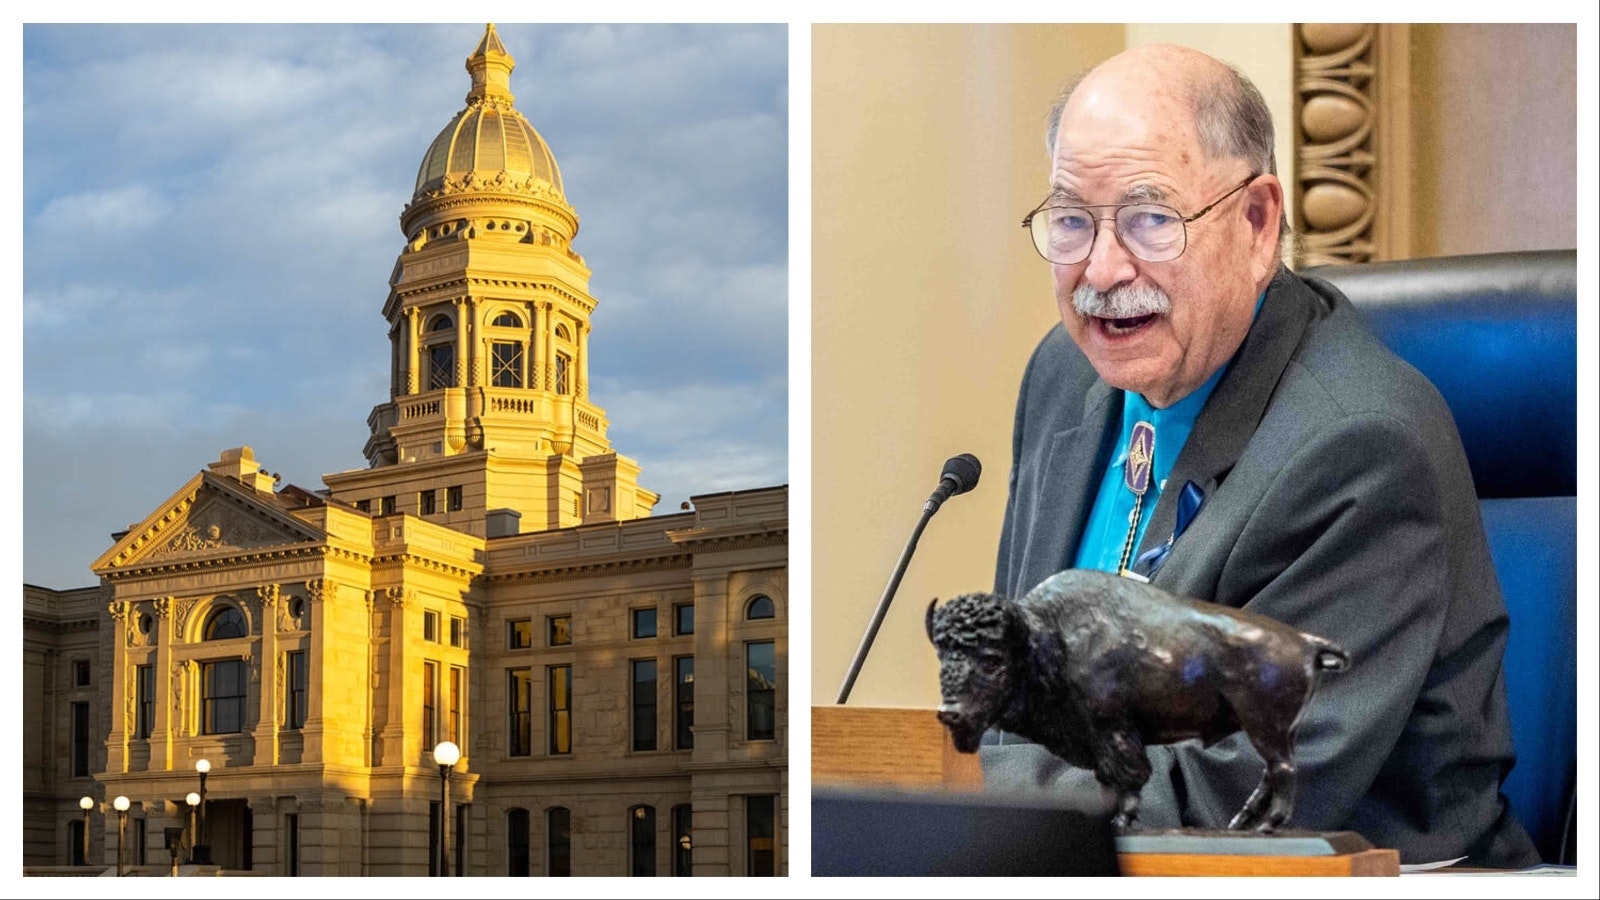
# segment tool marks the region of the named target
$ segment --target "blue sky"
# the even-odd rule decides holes
[[[139,520],[226,448],[248,443],[266,468],[303,487],[321,488],[324,473],[362,467],[367,413],[388,398],[388,345],[381,310],[402,238],[397,221],[430,141],[464,105],[469,82],[463,63],[482,35],[482,24],[460,25],[25,26],[23,34],[24,581],[56,588],[94,583],[86,565],[110,545],[109,534]],[[608,410],[615,449],[641,462],[641,484],[662,494],[656,513],[674,512],[693,494],[787,483],[787,35],[784,26],[496,26],[517,64],[511,82],[517,106],[552,147],[582,225],[574,245],[592,268],[591,400]]]

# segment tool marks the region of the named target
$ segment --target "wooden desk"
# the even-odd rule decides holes
[[[833,787],[895,787],[913,790],[981,791],[982,773],[977,754],[959,754],[931,709],[831,706],[812,707],[812,784]],[[1367,849],[1355,852],[1325,856],[1268,856],[1176,853],[1121,853],[1118,857],[1124,874],[1140,876],[1298,876],[1387,876],[1400,874],[1398,852],[1391,849]]]

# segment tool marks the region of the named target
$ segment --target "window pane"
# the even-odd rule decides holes
[[[432,642],[439,642],[440,638],[439,621],[439,613],[431,611],[424,611],[424,640]]]
[[[653,608],[632,610],[632,638],[654,638],[657,633],[657,611]]]
[[[498,387],[522,387],[522,344],[509,342],[493,342],[491,346],[492,350],[492,385]]]
[[[453,344],[445,343],[429,347],[428,391],[455,386],[455,349]]]
[[[672,811],[673,876],[692,876],[692,807],[686,804],[674,807]]]
[[[418,503],[419,515],[428,515],[435,514],[436,510],[436,490],[431,489],[419,492]]]
[[[463,647],[465,638],[465,620],[459,617],[450,617],[450,645],[456,647]]]
[[[748,849],[747,870],[750,876],[776,876],[775,855],[775,798],[772,794],[746,797],[746,829]]]
[[[692,635],[694,631],[694,604],[681,604],[674,607],[676,635]]]
[[[775,687],[776,675],[774,642],[756,642],[747,644],[747,739],[752,740],[770,740],[775,738]]]
[[[515,620],[508,623],[508,649],[522,649],[531,647],[532,635],[532,629],[531,620],[526,619],[522,620]]]
[[[571,851],[570,812],[566,808],[556,807],[547,812],[548,877],[566,877],[571,875]]]
[[[530,827],[528,810],[520,808],[514,808],[507,811],[507,875],[515,877],[530,876],[531,870],[529,847],[530,837]]]
[[[85,702],[74,702],[72,706],[72,772],[75,777],[90,775],[89,750],[89,704]]]
[[[760,595],[752,599],[747,606],[747,618],[751,620],[775,618],[775,607],[773,601],[765,595]]]
[[[657,667],[656,660],[632,660],[632,707],[633,711],[632,748],[636,751],[652,751],[656,749],[656,701]]]
[[[237,638],[246,636],[245,620],[239,610],[229,605],[216,609],[207,620],[203,633],[203,640],[213,640]]]
[[[532,683],[531,670],[519,669],[508,672],[508,707],[510,711],[508,753],[512,756],[526,756],[531,754],[531,739]]]
[[[293,651],[287,654],[285,713],[285,728],[298,729],[303,727],[307,714],[307,688],[306,653],[302,651]]]
[[[571,752],[570,716],[571,712],[571,666],[551,666],[549,670],[549,708],[550,712],[549,731],[549,753],[554,754],[565,754]]]
[[[448,740],[455,743],[459,746],[464,742],[462,727],[462,696],[464,676],[464,669],[452,666],[449,671]]]
[[[423,702],[421,735],[425,749],[431,748],[437,743],[436,716],[435,706],[438,687],[438,679],[437,664],[433,662],[424,662],[423,671],[422,702]]]
[[[137,714],[134,738],[141,739],[149,738],[153,729],[155,706],[155,677],[154,665],[137,666],[136,685],[136,706]]]
[[[693,749],[694,691],[694,656],[675,658],[675,748],[680,749]]]
[[[631,834],[631,876],[653,877],[656,873],[655,860],[655,812],[653,807],[639,806],[630,810]]]
[[[548,641],[550,646],[561,646],[571,644],[571,627],[570,616],[556,616],[548,618]]]
[[[447,507],[448,511],[460,511],[463,507],[463,490],[461,486],[451,486],[446,489],[447,495]]]
[[[236,733],[242,730],[246,684],[244,665],[242,660],[226,660],[202,664],[202,732],[209,734]]]

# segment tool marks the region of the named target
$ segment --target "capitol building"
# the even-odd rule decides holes
[[[24,585],[23,865],[29,874],[176,873],[295,876],[788,875],[787,485],[695,496],[685,509],[650,515],[660,497],[642,485],[640,465],[611,446],[606,411],[589,399],[590,272],[574,244],[580,225],[550,147],[513,104],[512,57],[491,24],[467,60],[467,102],[421,153],[414,191],[399,217],[403,240],[383,309],[390,349],[389,394],[369,412],[365,468],[328,474],[316,490],[281,482],[248,447],[227,448],[125,532],[90,566],[100,583],[71,591]]]

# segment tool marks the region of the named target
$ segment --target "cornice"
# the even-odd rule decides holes
[[[377,555],[372,558],[372,565],[374,569],[382,566],[398,564],[404,568],[418,568],[436,572],[467,580],[477,577],[482,571],[482,566],[465,566],[459,563],[410,552],[401,552]]]
[[[259,548],[244,552],[153,563],[108,571],[103,576],[110,581],[118,581],[133,577],[186,572],[202,569],[215,569],[317,556],[362,563],[373,559],[370,555],[328,545],[292,545],[273,548]]]
[[[693,555],[685,553],[639,559],[621,559],[617,558],[546,566],[519,566],[515,571],[499,572],[487,572],[481,577],[484,582],[496,584],[535,580],[542,581],[559,581],[590,577],[603,574],[638,573],[692,569]]]

